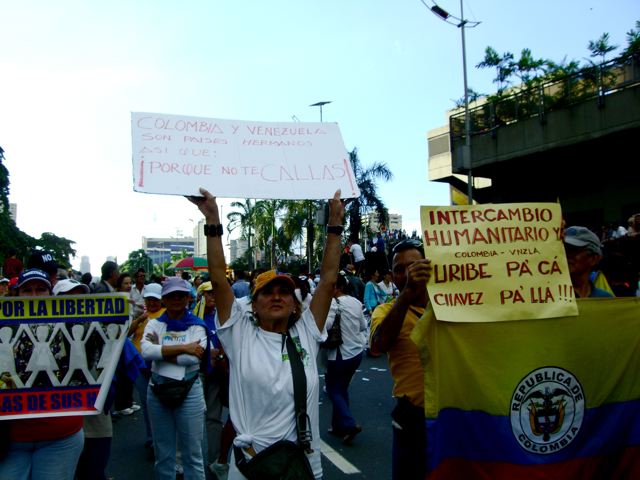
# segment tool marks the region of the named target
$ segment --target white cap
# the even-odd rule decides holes
[[[161,299],[162,297],[162,286],[157,283],[150,283],[144,287],[142,294],[143,298],[152,297],[152,298]]]
[[[58,295],[67,293],[74,289],[79,287],[83,289],[83,293],[89,293],[89,287],[86,285],[73,279],[61,279],[54,285],[53,290],[53,295]]]

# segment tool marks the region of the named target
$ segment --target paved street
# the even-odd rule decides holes
[[[342,445],[341,441],[327,433],[331,414],[331,405],[325,394],[321,392],[320,403],[320,427],[322,440],[329,448],[323,448],[323,458],[324,478],[328,480],[349,479],[390,479],[391,431],[389,414],[394,404],[391,394],[392,384],[385,356],[377,358],[365,357],[353,380],[350,390],[352,410],[357,420],[363,427],[363,431],[350,446]],[[133,415],[119,419],[114,422],[114,436],[108,474],[116,480],[124,480],[131,479],[140,480],[152,478],[152,462],[144,448],[144,427],[142,413],[138,412]]]

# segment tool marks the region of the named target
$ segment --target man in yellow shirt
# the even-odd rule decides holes
[[[393,420],[392,475],[393,480],[424,479],[426,474],[426,430],[425,432],[423,370],[416,345],[410,340],[410,335],[416,323],[423,313],[427,303],[426,284],[431,274],[431,265],[429,260],[425,259],[421,242],[413,239],[407,239],[397,244],[393,250],[393,281],[400,290],[400,294],[394,302],[380,305],[373,312],[371,323],[370,349],[373,355],[387,354],[392,377],[394,381],[393,396],[397,399],[397,403],[391,415]]]

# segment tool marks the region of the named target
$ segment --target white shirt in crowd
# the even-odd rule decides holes
[[[355,243],[350,246],[349,252],[353,255],[354,261],[355,263],[366,260],[362,250],[361,246]]]
[[[384,281],[382,281],[378,283],[378,285],[387,295],[395,298],[398,295],[399,291],[398,289],[393,282],[389,282],[388,286]]]
[[[342,295],[336,301],[335,297],[332,301],[326,324],[327,331],[333,324],[338,307],[338,301],[341,317],[340,324],[341,328],[343,344],[339,347],[342,358],[346,360],[354,357],[364,350],[364,346],[367,341],[367,323],[364,317],[362,303],[354,297],[347,295]],[[331,361],[336,360],[337,353],[337,349],[332,349],[327,351],[327,359]]]
[[[199,369],[200,360],[194,355],[183,354],[176,356],[176,364],[163,360],[162,351],[162,345],[173,345],[193,343],[199,341],[202,347],[206,349],[207,339],[207,334],[204,327],[197,325],[191,326],[186,331],[166,332],[167,324],[156,319],[150,319],[145,327],[141,343],[142,357],[146,360],[153,361],[151,371],[163,376],[179,380],[183,379],[186,373]],[[156,345],[147,339],[147,334],[156,333],[160,343]]]

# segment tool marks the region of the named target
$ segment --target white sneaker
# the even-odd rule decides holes
[[[125,416],[132,415],[134,412],[135,411],[131,408],[125,408],[127,409],[113,412],[116,414]]]
[[[134,412],[139,411],[141,408],[141,406],[135,403],[130,406],[132,407],[128,407]]]
[[[227,480],[228,473],[229,469],[229,464],[221,464],[216,462],[212,462],[214,463],[209,464],[209,468],[210,472],[214,474],[220,480]]]

